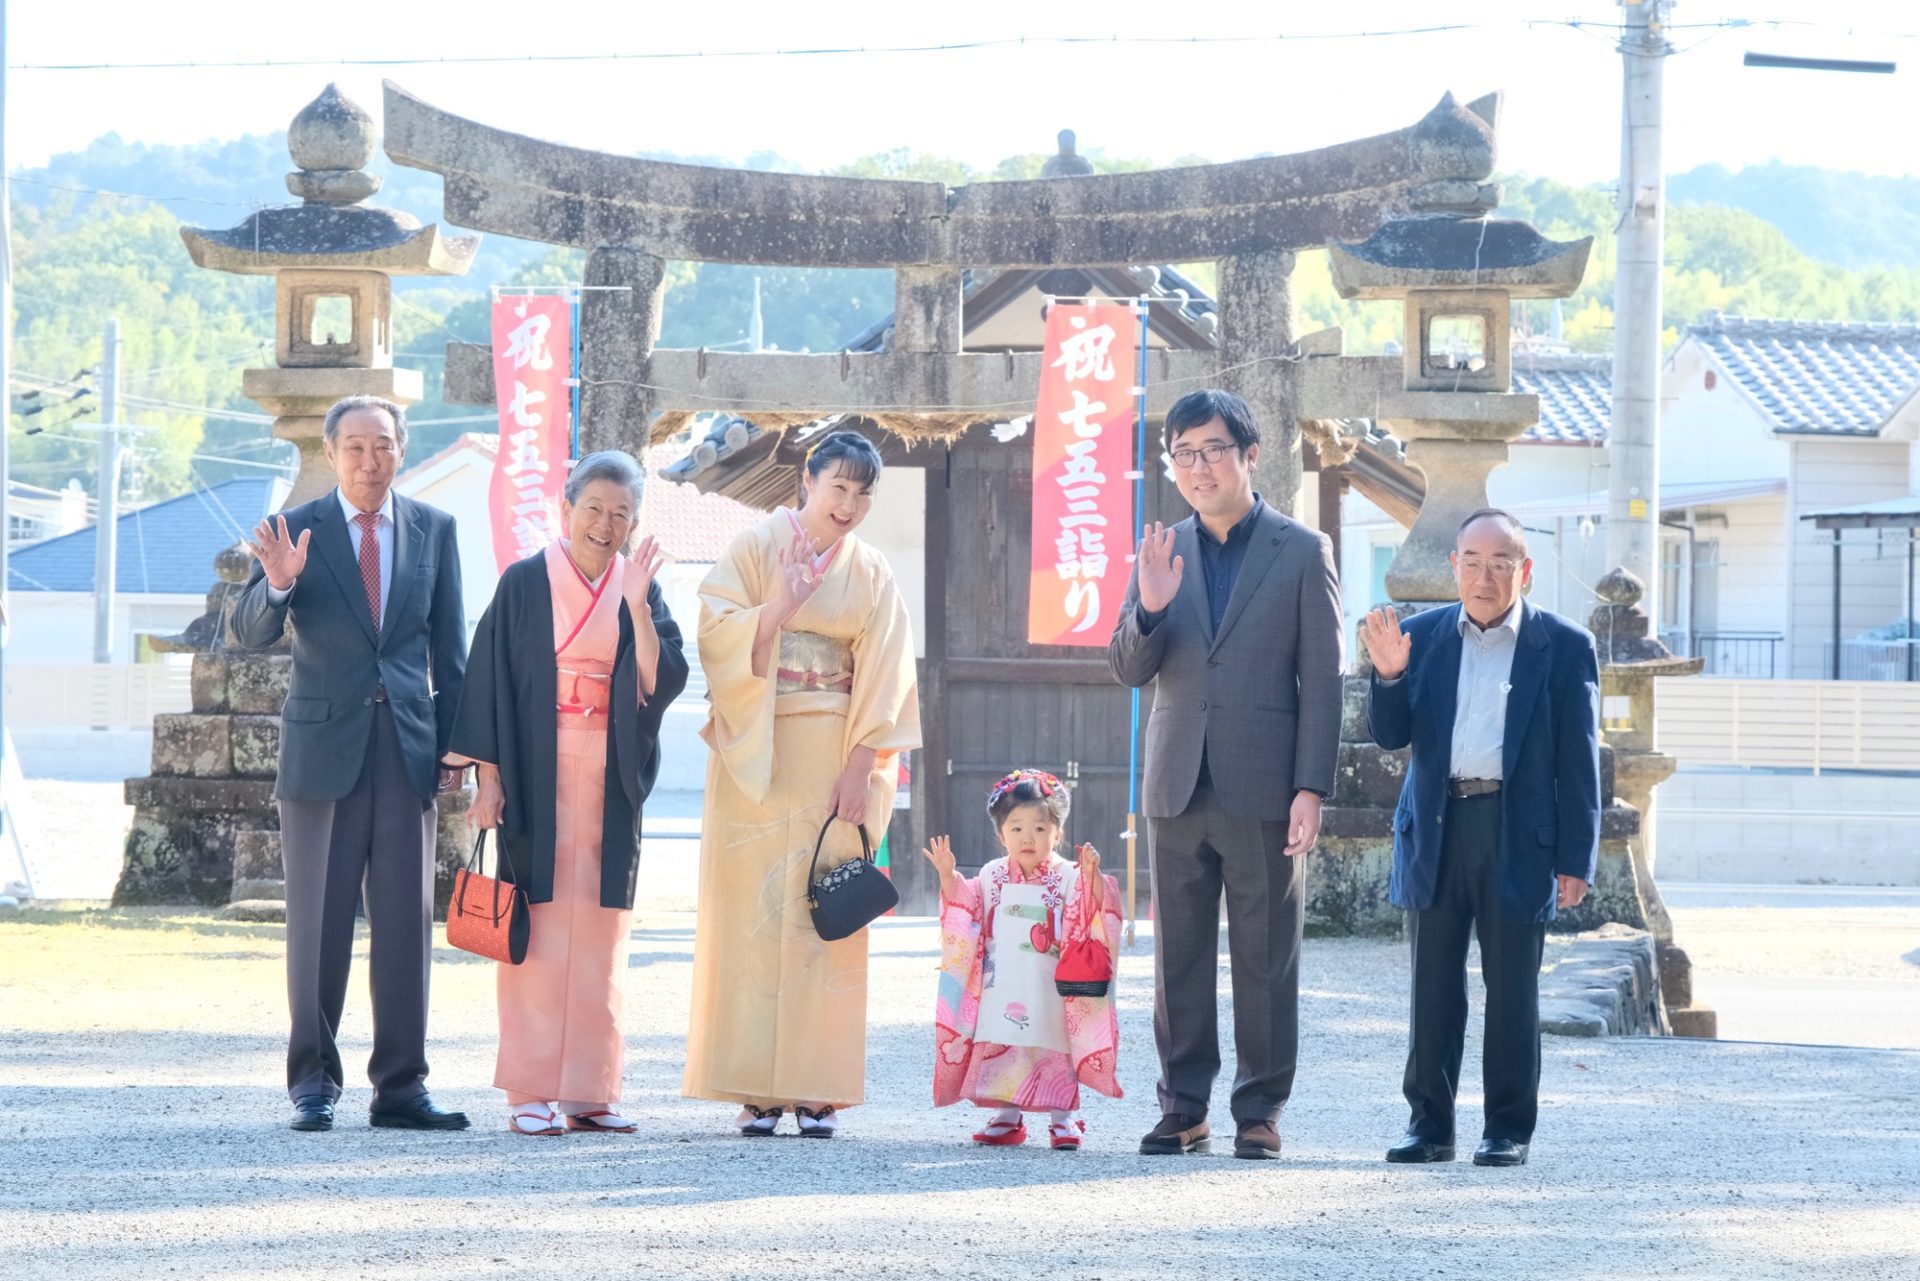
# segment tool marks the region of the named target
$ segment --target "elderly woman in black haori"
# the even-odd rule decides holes
[[[642,538],[630,557],[623,553],[637,522],[643,473],[629,454],[602,450],[579,460],[568,477],[562,511],[566,536],[506,570],[473,638],[464,698],[452,740],[453,750],[480,763],[470,823],[499,828],[501,875],[523,886],[532,905],[528,951],[523,964],[498,966],[499,1040],[495,1085],[506,1092],[514,1133],[546,1136],[575,1131],[631,1133],[635,1126],[617,1112],[623,1065],[622,994],[638,865],[642,808],[659,770],[661,716],[688,680],[680,635],[654,578],[665,561],[653,537]]]

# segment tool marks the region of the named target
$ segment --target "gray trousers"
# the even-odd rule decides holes
[[[336,802],[279,801],[285,876],[288,996],[291,1022],[287,1067],[288,1095],[340,1097],[345,1077],[336,1040],[344,1004],[354,943],[356,911],[363,898],[369,925],[373,1048],[368,1067],[375,1107],[394,1108],[424,1092],[432,901],[437,811],[410,786],[390,709],[378,703],[360,774],[349,795]]]
[[[1228,927],[1237,1069],[1229,1102],[1235,1121],[1276,1120],[1291,1091],[1296,1068],[1298,1033],[1298,965],[1304,918],[1304,859],[1286,856],[1288,823],[1228,815],[1204,779],[1181,816],[1150,819],[1153,840],[1151,870],[1155,917],[1155,1037],[1162,1070],[1157,1092],[1162,1111],[1204,1118],[1221,1064],[1217,1022],[1220,899],[1224,889]]]

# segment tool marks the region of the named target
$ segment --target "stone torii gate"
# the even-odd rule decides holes
[[[963,270],[1130,267],[1211,259],[1218,264],[1219,345],[1214,350],[1151,350],[1145,378],[1149,416],[1161,416],[1182,391],[1222,384],[1249,400],[1265,435],[1256,484],[1276,508],[1297,510],[1303,423],[1353,417],[1393,423],[1431,484],[1393,582],[1400,601],[1445,595],[1445,553],[1460,515],[1485,503],[1485,476],[1538,414],[1537,398],[1510,392],[1507,302],[1514,297],[1562,296],[1577,287],[1591,242],[1550,243],[1524,224],[1490,220],[1498,95],[1460,106],[1449,96],[1408,129],[1301,154],[1135,174],[1063,176],[950,189],[938,183],[797,176],[672,164],[577,150],[493,129],[439,110],[387,84],[385,147],[393,161],[443,175],[445,219],[465,227],[588,250],[582,313],[582,448],[644,448],[667,424],[708,409],[775,431],[842,414],[906,439],[942,439],[947,481],[926,484],[927,655],[920,677],[927,737],[902,846],[955,827],[954,793],[978,782],[983,741],[974,729],[1036,706],[1062,709],[1034,734],[1041,757],[1065,762],[1091,833],[1119,832],[1125,811],[1127,695],[1085,651],[1027,644],[1021,612],[1000,598],[1000,581],[1026,562],[1019,475],[967,428],[1031,410],[1042,370],[1039,352],[963,351]],[[665,259],[790,266],[892,268],[897,300],[890,342],[879,352],[731,353],[658,348]],[[1309,882],[1309,916],[1340,932],[1396,928],[1382,916],[1397,760],[1374,749],[1350,726],[1322,858]],[[1403,299],[1408,320],[1404,355],[1347,358],[1338,329],[1295,338],[1290,283],[1296,251],[1332,247],[1349,296]],[[491,351],[457,342],[448,346],[446,400],[493,405]],[[1482,351],[1470,361],[1437,349],[1437,319],[1476,323]],[[1149,467],[1147,513],[1185,514],[1173,489]],[[911,858],[897,868],[908,903],[931,895]],[[1345,443],[1316,429],[1324,465]]]
[[[1391,357],[1369,371],[1304,359],[1294,332],[1289,281],[1296,251],[1370,236],[1387,218],[1411,212],[1481,213],[1492,206],[1498,94],[1460,105],[1449,94],[1420,121],[1396,132],[1294,155],[1150,172],[981,183],[956,189],[934,182],[789,175],[676,164],[575,149],[492,128],[438,109],[387,82],[384,147],[393,162],[443,175],[445,219],[460,226],[588,251],[582,314],[582,448],[645,447],[648,425],[660,412],[724,411],[775,429],[835,413],[951,431],[1030,408],[1040,375],[1039,354],[962,352],[962,270],[1218,261],[1221,338],[1216,352],[1153,352],[1148,368],[1149,414],[1161,414],[1181,390],[1216,382],[1243,395],[1269,435],[1257,482],[1274,506],[1293,511],[1301,484],[1300,422],[1349,416],[1533,422],[1534,398],[1407,391]],[[658,348],[665,259],[785,266],[891,268],[896,274],[895,329],[882,353],[728,353]],[[445,397],[454,403],[493,404],[490,350],[457,342],[449,345]],[[1313,354],[1338,354],[1337,335],[1326,335]]]

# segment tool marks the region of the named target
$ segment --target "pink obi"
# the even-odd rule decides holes
[[[569,658],[557,662],[557,712],[559,725],[577,728],[606,728],[610,707],[611,681],[613,666],[612,662]]]

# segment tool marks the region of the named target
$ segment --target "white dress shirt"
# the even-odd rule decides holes
[[[394,498],[389,489],[378,512],[379,518],[374,531],[378,541],[380,564],[380,614],[383,627],[392,582],[395,543]],[[345,517],[354,562],[357,567],[364,530],[356,518],[362,513],[345,496],[343,491],[336,488],[335,495]],[[282,591],[268,585],[268,599],[275,604],[282,604],[291,597],[292,587]]]
[[[1502,781],[1505,720],[1512,669],[1523,606],[1518,600],[1506,616],[1490,627],[1481,629],[1462,608],[1457,622],[1462,640],[1457,699],[1451,747],[1450,778]]]

